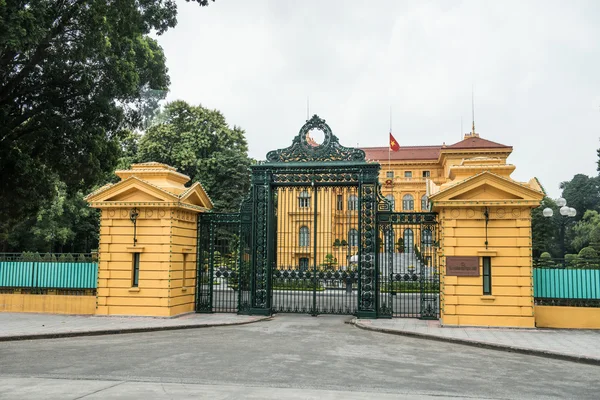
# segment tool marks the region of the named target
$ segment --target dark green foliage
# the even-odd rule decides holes
[[[552,199],[545,197],[542,201],[540,207],[533,209],[531,214],[532,218],[532,250],[534,259],[540,256],[543,252],[548,252],[554,257],[562,257],[559,243],[558,245],[559,232],[558,219],[559,213],[557,205]],[[542,210],[548,207],[554,210],[554,217],[549,218],[543,217]]]
[[[594,210],[589,210],[584,213],[582,219],[572,228],[572,246],[574,250],[578,251],[588,246],[598,252],[598,247],[600,240],[600,214]]]
[[[21,257],[22,261],[41,261],[42,259],[39,253],[37,252],[23,252]]]
[[[326,254],[324,258],[323,263],[319,266],[321,267],[320,269],[324,271],[333,271],[337,265],[338,263],[336,258],[331,254]]]
[[[554,263],[552,259],[552,255],[549,252],[545,252],[540,255],[538,263],[538,266],[544,268],[548,268],[554,266]]]
[[[236,127],[230,128],[219,111],[206,109],[200,106],[192,106],[183,101],[176,101],[166,105],[165,110],[156,118],[159,122],[149,128],[139,143],[138,161],[143,162],[153,161],[165,163],[175,167],[181,172],[191,177],[192,181],[200,181],[215,204],[215,211],[238,211],[241,201],[248,194],[250,182],[249,169],[251,161],[247,154],[248,148],[243,129]]]
[[[580,259],[596,259],[598,258],[598,254],[594,248],[590,247],[585,247],[579,252],[578,257]]]
[[[571,181],[563,182],[561,183],[560,188],[563,190],[562,195],[567,201],[567,205],[576,209],[578,213],[574,220],[579,221],[587,210],[593,210],[600,211],[600,177],[589,177],[583,174],[576,174]]]
[[[32,218],[56,196],[56,182],[64,182],[68,199],[77,191],[87,192],[113,169],[119,157],[123,127],[140,127],[158,97],[151,91],[164,91],[168,89],[169,80],[163,52],[151,33],[161,34],[176,24],[176,5],[174,0],[122,0],[115,2],[100,0],[34,0],[25,2],[0,1],[0,162],[0,250],[8,251],[29,242]],[[198,0],[199,5],[208,5],[208,0]]]
[[[566,254],[565,257],[565,267],[568,268],[574,268],[577,266],[578,260],[578,255],[576,254]]]

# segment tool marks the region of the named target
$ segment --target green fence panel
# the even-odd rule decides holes
[[[545,268],[535,268],[533,277],[534,281],[534,298],[571,299],[600,299],[600,269],[567,269]]]
[[[34,262],[10,261],[2,261],[0,264],[0,287],[31,287],[33,281],[34,265],[33,267]]]
[[[46,288],[77,289],[95,289],[97,286],[98,264],[94,262],[27,262],[20,261],[16,262],[0,262],[0,287]]]

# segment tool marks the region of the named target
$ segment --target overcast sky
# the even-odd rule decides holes
[[[401,145],[434,145],[459,141],[462,133],[471,130],[471,89],[474,85],[476,131],[484,138],[515,147],[509,161],[518,167],[512,177],[525,182],[536,175],[552,197],[559,197],[559,183],[578,173],[596,175],[596,150],[600,145],[600,1],[448,1],[254,0],[218,0],[205,8],[180,0],[177,26],[158,39],[166,54],[172,84],[167,100],[179,99],[222,111],[230,125],[237,125],[246,130],[251,158],[264,159],[267,151],[288,146],[306,119],[306,101],[310,98],[310,112],[325,119],[344,146],[387,146],[390,108],[393,116],[393,134]]]

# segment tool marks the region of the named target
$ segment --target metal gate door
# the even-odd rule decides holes
[[[380,301],[380,314],[385,314],[397,317],[418,317],[422,319],[439,319],[439,276],[437,250],[438,234],[436,214],[432,213],[378,213],[379,226],[378,249]]]
[[[305,186],[280,186],[273,189],[274,235],[274,251],[271,282],[272,306],[274,312],[308,313],[312,315],[325,314],[356,314],[358,295],[359,211],[358,188],[354,186],[329,186],[312,184]]]
[[[198,237],[196,311],[205,313],[218,312],[235,312],[248,307],[249,300],[250,270],[250,230],[248,224],[242,222],[244,214],[236,213],[207,213],[201,215],[199,221]]]

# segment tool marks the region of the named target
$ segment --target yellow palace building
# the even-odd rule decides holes
[[[298,187],[275,189],[277,224],[277,268],[307,270],[316,264],[319,269],[330,270],[345,270],[353,267],[358,259],[358,193],[356,187]],[[430,210],[428,188],[439,187],[452,180],[451,167],[461,166],[465,160],[482,159],[495,165],[503,165],[514,148],[479,137],[478,133],[471,132],[465,135],[463,140],[450,145],[420,146],[404,146],[395,151],[390,151],[388,147],[365,147],[366,160],[381,164],[380,181],[382,195],[391,202],[394,212],[425,212]],[[387,238],[381,237],[380,242],[381,250],[394,253],[410,253],[422,251],[424,246],[433,245],[433,234],[429,231],[406,227]]]

